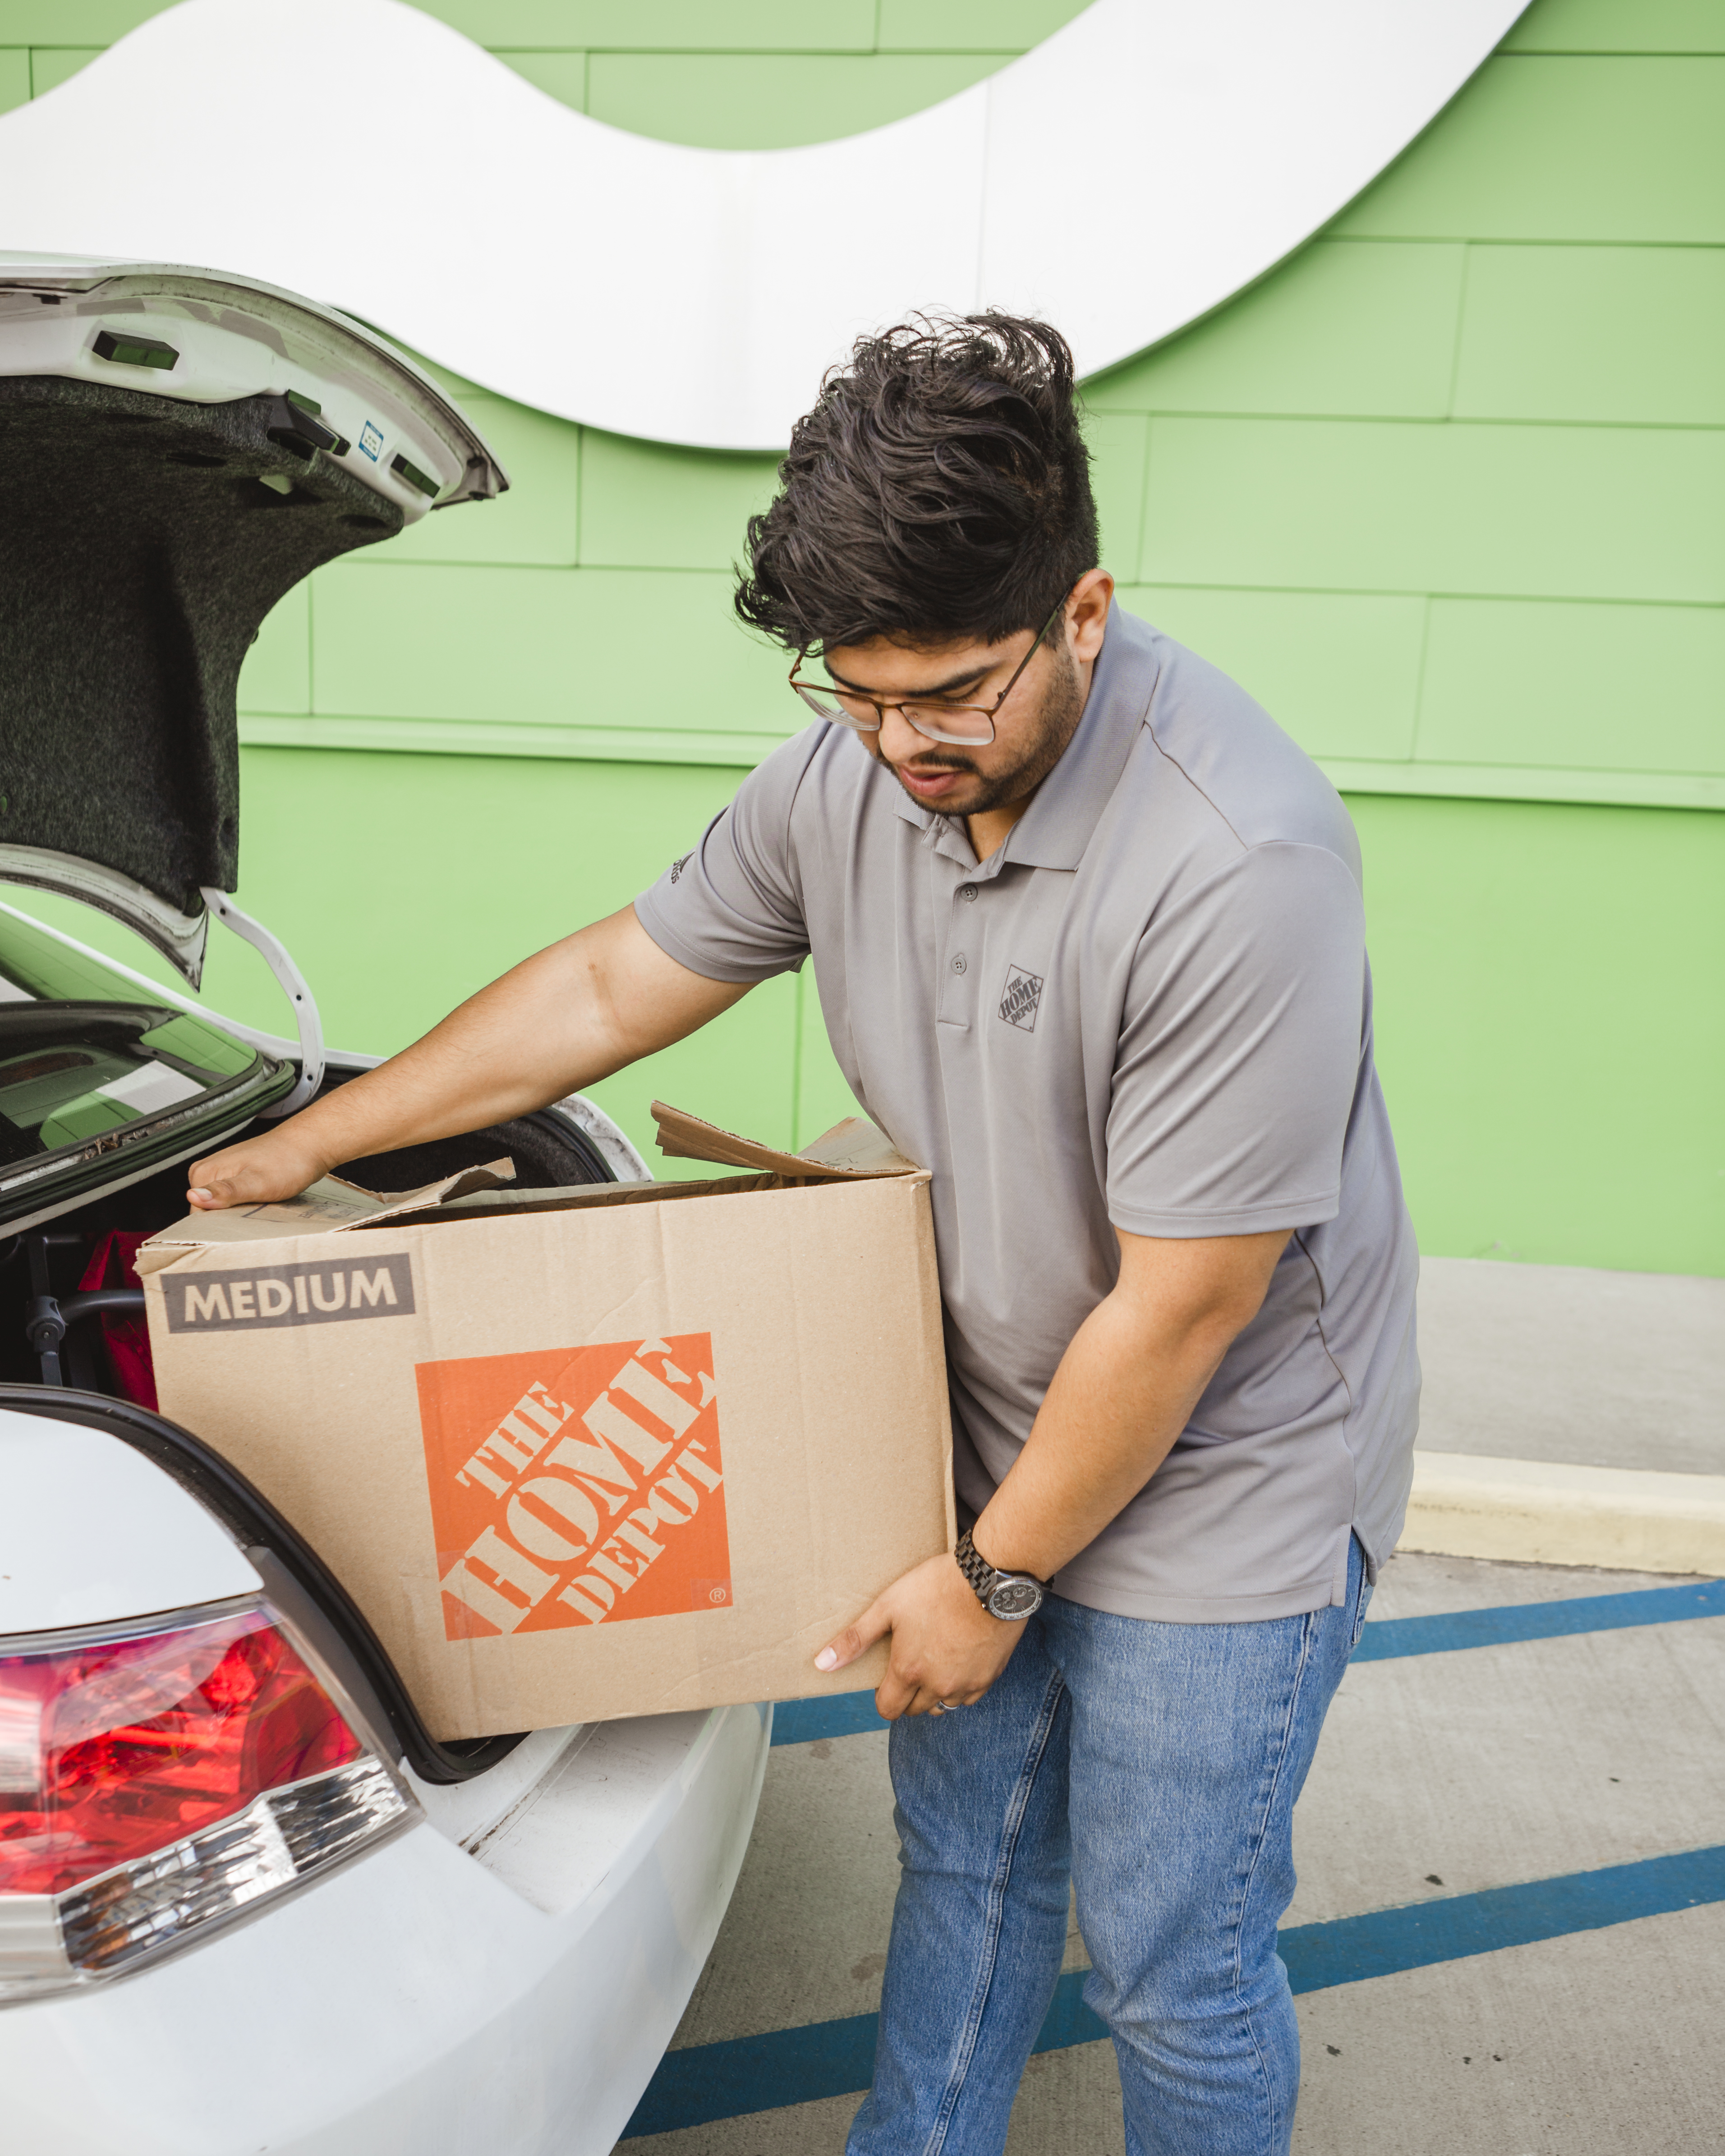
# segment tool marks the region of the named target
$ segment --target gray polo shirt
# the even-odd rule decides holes
[[[1235,1342],[1173,1450],[1138,1496],[1054,1581],[1059,1594],[1105,1611],[1182,1622],[1290,1615],[1342,1600],[1350,1530],[1358,1530],[1373,1570],[1399,1535],[1409,1483],[1419,1387],[1414,1311],[1417,1258],[1374,1061],[1357,839],[1329,783],[1258,706],[1214,667],[1116,607],[1076,737],[999,851],[978,865],[963,824],[920,808],[844,727],[817,723],[752,773],[691,854],[635,902],[643,927],[666,953],[706,978],[753,983],[812,958],[832,1048],[860,1103],[901,1151],[931,1169],[962,1504],[978,1512],[1018,1454],[1069,1340],[1117,1277],[1117,1228],[1146,1237],[1183,1238],[1293,1229],[1260,1313]]]

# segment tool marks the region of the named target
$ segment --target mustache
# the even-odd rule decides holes
[[[913,758],[891,766],[893,769],[920,774],[947,770],[968,772],[976,776],[978,768],[972,759],[961,756],[919,755]]]

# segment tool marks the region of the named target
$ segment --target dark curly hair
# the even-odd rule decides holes
[[[857,342],[847,365],[829,372],[814,408],[797,424],[773,504],[747,524],[748,571],[739,568],[735,607],[742,620],[799,653],[866,642],[878,637],[934,643],[973,638],[991,643],[1045,622],[1066,591],[1098,561],[1098,532],[1086,449],[1079,428],[1071,352],[1058,331],[1041,321],[992,311],[957,317],[917,317]]]

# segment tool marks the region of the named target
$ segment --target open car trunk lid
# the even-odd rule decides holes
[[[236,688],[241,663],[270,608],[315,567],[396,532],[433,508],[497,495],[508,481],[478,435],[428,377],[376,334],[327,309],[238,277],[170,265],[0,256],[0,881],[38,885],[101,906],[144,936],[197,987],[208,923],[203,891],[238,886],[239,792]]]

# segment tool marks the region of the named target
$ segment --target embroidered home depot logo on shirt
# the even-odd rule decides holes
[[[1034,1031],[1045,978],[1013,964],[1009,968],[998,1015],[1008,1023],[1025,1031]]]
[[[417,1364],[416,1375],[446,1637],[454,1640],[730,1606],[730,1564],[711,1336],[702,1334]]]

